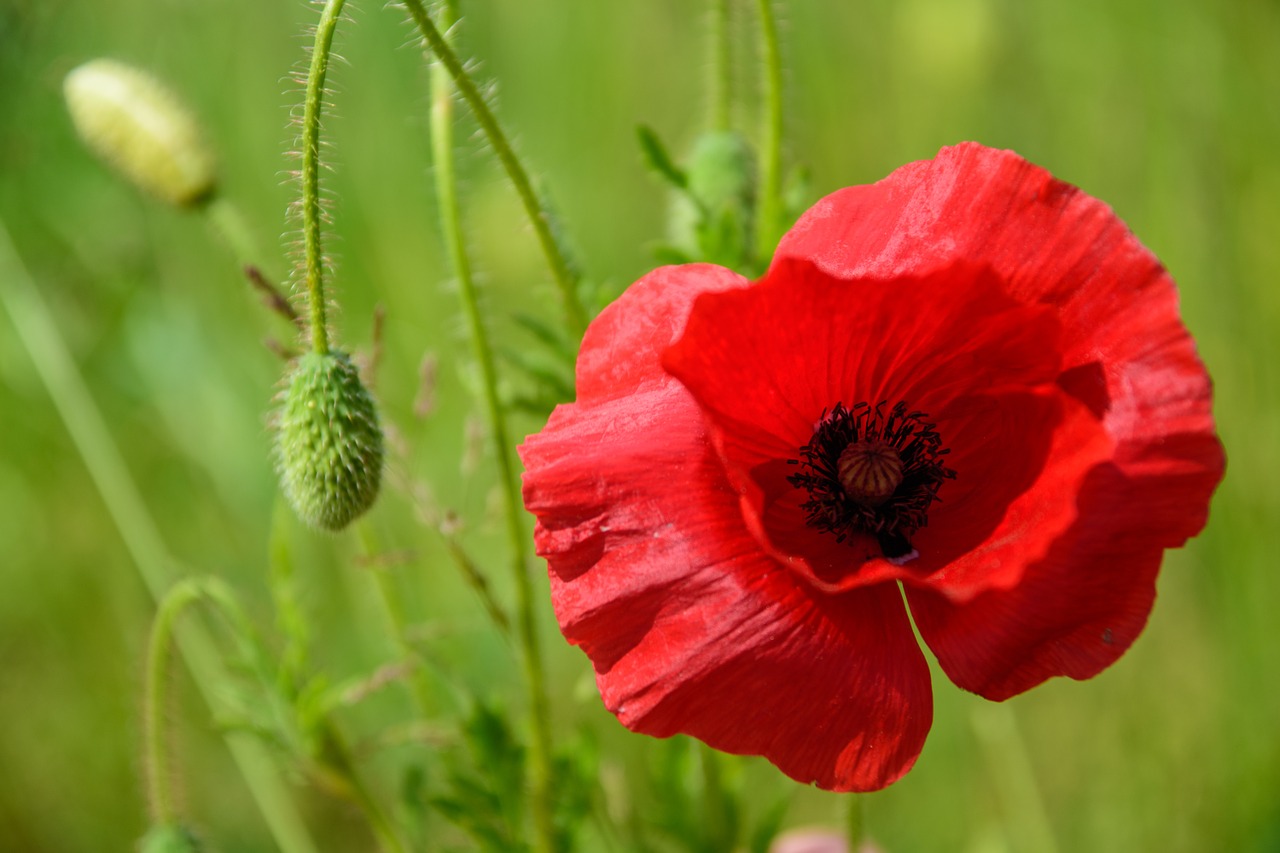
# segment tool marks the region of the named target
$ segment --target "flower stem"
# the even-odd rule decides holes
[[[698,743],[698,753],[702,772],[703,792],[703,820],[709,848],[716,850],[732,850],[737,840],[737,829],[732,804],[723,778],[720,754],[711,747]]]
[[[848,794],[847,834],[848,846],[850,853],[860,853],[864,846],[867,837],[865,822],[865,797],[860,794]]]
[[[710,23],[708,38],[709,68],[709,94],[712,130],[727,131],[732,121],[731,108],[734,94],[732,52],[730,0],[711,0]]]
[[[974,709],[971,715],[971,725],[985,753],[998,800],[1005,811],[1008,824],[1021,836],[1010,839],[1013,847],[1054,853],[1058,850],[1034,770],[1012,708],[1006,704],[984,704]]]
[[[208,222],[223,240],[241,266],[250,265],[258,267],[258,248],[242,213],[235,204],[224,196],[219,194],[211,198],[201,209]]]
[[[198,591],[186,583],[172,589],[159,605],[149,634],[144,692],[144,772],[150,818],[153,825],[169,825],[177,822],[177,813],[171,796],[167,730],[165,724],[166,697],[165,691],[170,660],[170,641],[174,623],[181,610],[199,597]]]
[[[390,818],[361,779],[355,767],[348,748],[339,731],[330,721],[326,720],[319,728],[321,760],[326,770],[345,796],[354,802],[364,814],[383,853],[406,853],[408,848],[401,840]]]
[[[176,576],[172,560],[103,419],[67,349],[48,308],[12,246],[6,230],[0,222],[0,298],[93,481],[143,580],[154,600],[160,603]],[[316,848],[270,756],[258,742],[244,734],[228,733],[224,738],[279,847],[287,853],[315,853]],[[197,625],[184,625],[175,631],[176,642],[206,703],[213,708],[213,697],[227,681],[210,636]]]
[[[220,612],[238,643],[253,653],[252,661],[263,687],[270,689],[269,670],[263,663],[258,648],[252,645],[252,624],[227,587],[215,578],[185,577],[174,584],[159,602],[148,641],[144,702],[145,778],[151,815],[154,825],[177,823],[177,815],[169,785],[171,776],[165,715],[170,653],[178,617],[192,604],[206,599]]]
[[[425,680],[419,656],[409,639],[408,626],[399,586],[387,567],[377,564],[377,558],[383,551],[371,523],[364,519],[356,526],[366,557],[370,558],[370,564],[367,569],[373,576],[395,649],[396,654],[404,661],[412,665],[409,683],[409,690],[420,716],[426,718],[432,706],[431,693]]]
[[[570,259],[569,253],[555,233],[552,210],[538,194],[488,103],[458,57],[434,23],[421,0],[402,0],[424,37],[429,49],[446,71],[475,116],[521,200],[559,289],[567,324],[575,341],[581,338],[587,324],[587,316],[578,289],[579,274]]]
[[[458,285],[474,356],[479,366],[484,409],[498,467],[513,581],[517,596],[517,635],[531,715],[530,767],[536,851],[551,853],[556,848],[551,803],[551,743],[548,701],[536,623],[532,581],[525,560],[526,539],[522,521],[522,501],[511,456],[507,425],[498,394],[498,381],[492,348],[479,308],[475,284],[462,233],[453,157],[452,120],[452,95],[450,77],[459,83],[460,66],[450,67],[456,60],[415,0],[410,1],[438,61],[431,65],[431,137],[436,176],[436,195],[445,241]],[[464,73],[460,80],[474,88]]]
[[[756,231],[756,252],[758,260],[766,264],[772,255],[781,231],[781,197],[780,182],[783,123],[782,108],[782,74],[777,25],[772,0],[758,0],[763,66],[762,85],[765,101],[761,135],[761,148]]]
[[[325,90],[325,83],[335,31],[345,0],[327,0],[316,30],[306,86],[301,142],[302,150],[302,211],[304,242],[305,281],[307,290],[313,351],[322,355],[328,353],[329,347],[324,288],[324,262],[321,241],[321,209],[319,185],[320,126]]]

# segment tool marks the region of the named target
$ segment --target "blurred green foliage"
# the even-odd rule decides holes
[[[870,180],[964,138],[1013,149],[1112,204],[1179,281],[1186,320],[1216,381],[1218,418],[1231,463],[1204,536],[1168,558],[1148,631],[1117,666],[1083,686],[1056,680],[995,710],[936,677],[937,719],[917,769],[889,790],[864,797],[867,830],[884,850],[1280,851],[1280,649],[1273,616],[1280,601],[1280,287],[1280,7],[1272,0],[902,0],[874,3],[796,0],[783,11],[789,161],[808,164],[816,193]],[[61,77],[79,62],[105,54],[151,69],[187,96],[213,132],[227,194],[242,206],[273,278],[289,270],[289,111],[301,94],[290,78],[316,11],[302,2],[138,0],[0,0],[0,217],[49,304],[175,556],[237,587],[260,624],[270,625],[267,541],[277,495],[266,416],[282,367],[261,341],[289,330],[257,305],[229,253],[200,219],[161,207],[110,176],[74,139],[61,98]],[[141,659],[153,603],[7,318],[0,331],[0,849],[29,851],[124,850],[146,829],[139,774]],[[430,200],[425,65],[400,12],[357,1],[340,36],[328,136],[339,343],[367,353],[375,303],[386,307],[385,349],[376,391],[395,436],[394,477],[431,486],[425,501],[466,521],[460,536],[485,566],[495,563],[491,462],[477,448],[468,364]],[[649,267],[670,201],[645,167],[634,133],[644,123],[680,154],[705,127],[706,60],[699,14],[678,0],[630,3],[464,0],[460,47],[497,86],[498,110],[555,200],[591,281],[614,294]],[[391,493],[376,507],[372,522],[389,549],[408,552],[395,567],[424,640],[441,709],[465,693],[518,704],[517,666],[410,499]],[[535,340],[515,313],[554,318],[554,296],[514,196],[481,144],[465,144],[461,159],[466,220],[497,338],[515,352]],[[350,540],[319,537],[290,529],[300,595],[313,620],[312,654],[339,680],[365,675],[395,656],[367,572]],[[598,740],[600,790],[624,825],[653,816],[683,831],[666,798],[678,787],[645,787],[683,747],[629,736],[598,706],[585,660],[556,637],[547,606],[542,623],[551,659],[557,734],[565,742],[584,724]],[[175,731],[187,811],[200,834],[225,850],[271,850],[268,835],[186,673],[178,671]],[[763,762],[727,760],[756,827],[794,787]],[[318,794],[300,799],[326,850],[368,848],[357,818]],[[341,713],[353,731],[376,731],[408,710],[405,692],[387,687]],[[385,778],[431,787],[413,768],[431,739],[392,750],[356,743]],[[798,790],[787,814],[787,825],[843,821],[844,798]],[[415,414],[424,355],[439,363],[429,416]],[[540,426],[532,414],[516,422],[521,433]]]

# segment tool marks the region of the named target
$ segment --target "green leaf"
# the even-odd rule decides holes
[[[682,190],[687,189],[689,181],[686,173],[677,166],[656,133],[647,125],[638,125],[637,136],[647,165],[655,172],[675,188]]]

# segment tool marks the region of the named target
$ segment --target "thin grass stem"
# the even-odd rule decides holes
[[[178,576],[172,560],[154,522],[66,346],[49,309],[13,247],[5,228],[0,222],[0,298],[93,481],[153,600],[159,603]],[[287,853],[314,853],[317,849],[273,762],[262,745],[248,735],[227,732],[224,739],[278,846]],[[227,679],[209,635],[197,625],[187,624],[175,629],[175,641],[207,705],[212,709],[215,696]]]
[[[478,302],[477,291],[462,232],[453,156],[452,116],[453,96],[450,78],[459,85],[473,86],[468,78],[449,66],[457,61],[416,0],[410,0],[437,61],[431,65],[431,137],[436,176],[437,203],[447,249],[458,286],[472,349],[480,371],[483,405],[498,468],[512,577],[517,597],[517,635],[531,715],[530,764],[535,851],[553,853],[556,847],[551,798],[551,746],[549,709],[533,599],[533,586],[525,559],[527,545],[523,524],[523,505],[510,451],[509,432],[498,392],[498,380],[493,350]]]
[[[762,59],[762,87],[765,101],[762,119],[756,233],[756,256],[759,261],[766,264],[773,253],[782,228],[781,217],[781,149],[783,129],[782,72],[777,23],[772,0],[758,0]]]
[[[419,715],[423,718],[427,717],[432,706],[431,693],[418,652],[410,641],[408,625],[399,585],[386,567],[377,564],[376,558],[384,551],[369,520],[362,520],[356,526],[362,546],[370,562],[367,570],[373,577],[397,656],[412,666],[409,682],[409,690]]]
[[[735,93],[732,50],[731,25],[731,0],[711,0],[708,40],[708,77],[711,124],[712,130],[725,131],[730,129],[732,118],[732,106]]]

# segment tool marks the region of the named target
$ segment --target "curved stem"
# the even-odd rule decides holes
[[[587,325],[587,316],[578,291],[579,274],[570,260],[569,254],[556,235],[553,226],[553,215],[548,205],[538,195],[492,110],[460,60],[432,20],[421,0],[404,0],[404,4],[418,26],[431,52],[447,72],[472,111],[500,161],[521,200],[559,289],[568,326],[575,340],[579,340]]]
[[[186,577],[174,584],[159,601],[149,634],[144,692],[144,733],[145,749],[144,772],[151,815],[154,825],[177,823],[177,815],[168,782],[171,776],[166,728],[164,723],[170,652],[178,618],[190,604],[206,600],[215,606],[230,628],[233,636],[243,648],[258,652],[252,641],[253,625],[227,586],[215,578]],[[270,689],[269,672],[258,653],[251,656],[260,680]]]
[[[472,347],[480,371],[483,403],[497,462],[513,581],[517,596],[517,631],[532,723],[530,758],[532,782],[532,807],[535,829],[535,849],[544,853],[556,850],[551,802],[549,709],[535,617],[532,582],[525,562],[526,539],[522,522],[522,500],[509,450],[510,444],[504,411],[499,400],[497,374],[492,349],[478,304],[475,284],[461,229],[452,146],[452,95],[449,77],[458,78],[442,51],[432,47],[438,61],[431,66],[432,99],[431,114],[431,136],[436,175],[436,193],[444,237],[458,285]],[[424,15],[424,30],[439,36]]]
[[[302,149],[302,210],[305,260],[305,276],[308,300],[313,351],[323,355],[329,351],[329,347],[324,290],[324,265],[321,241],[321,213],[319,183],[320,118],[323,109],[324,89],[334,34],[345,0],[327,0],[317,27],[306,86],[301,143]]]
[[[39,291],[11,245],[6,229],[0,222],[0,302],[13,320],[13,325],[89,473],[146,587],[156,602],[162,600],[176,575],[169,553],[103,419],[84,382]],[[246,735],[230,732],[224,738],[279,847],[287,853],[315,853],[315,846],[272,760],[262,745]],[[196,686],[210,707],[226,678],[210,636],[197,625],[183,625],[173,633]]]
[[[189,584],[180,584],[169,591],[158,607],[149,636],[144,691],[144,773],[150,819],[153,825],[176,824],[177,816],[169,784],[170,777],[167,730],[164,724],[172,629],[178,615],[189,604],[199,598],[199,592]]]
[[[771,0],[758,0],[764,68],[762,84],[765,100],[762,132],[756,232],[756,252],[758,261],[767,264],[774,251],[781,227],[781,199],[780,195],[781,145],[783,128],[782,105],[782,74],[777,25]]]

